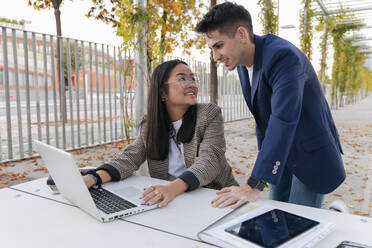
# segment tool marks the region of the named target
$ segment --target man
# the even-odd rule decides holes
[[[233,186],[217,191],[218,197],[212,202],[215,207],[223,207],[234,204],[238,206],[249,201],[255,201],[266,184],[270,183],[270,199],[316,207],[321,207],[324,195],[336,189],[345,180],[345,173],[341,156],[342,150],[336,128],[316,74],[308,58],[297,48],[289,42],[274,35],[256,36],[253,32],[251,17],[248,11],[242,6],[228,2],[214,6],[196,26],[196,31],[205,35],[208,45],[211,49],[215,61],[220,61],[230,70],[237,68],[245,100],[256,121],[256,132],[259,152],[251,175],[248,180],[246,185],[239,187]]]

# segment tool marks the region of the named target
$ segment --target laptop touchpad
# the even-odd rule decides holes
[[[133,199],[142,194],[142,191],[137,188],[130,186],[124,186],[126,187],[111,189],[112,193],[113,192],[124,197],[131,198]]]

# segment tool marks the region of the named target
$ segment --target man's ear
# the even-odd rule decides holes
[[[239,26],[237,29],[235,34],[236,38],[244,43],[248,40],[249,40],[248,32],[243,26]]]

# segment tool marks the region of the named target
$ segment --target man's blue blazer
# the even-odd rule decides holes
[[[248,74],[245,66],[239,65],[237,68],[245,100],[256,121],[256,132],[259,152],[252,172],[252,176],[275,185],[279,183],[284,167],[288,168],[298,179],[315,192],[325,194],[330,192],[337,188],[345,179],[345,172],[341,156],[342,149],[337,131],[328,105],[316,74],[308,58],[297,48],[289,42],[274,35],[269,34],[264,36],[254,36],[255,49],[253,69],[252,86],[250,86]]]

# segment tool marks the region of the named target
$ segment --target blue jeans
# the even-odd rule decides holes
[[[289,169],[285,168],[279,184],[275,185],[270,184],[270,199],[285,202],[307,206],[321,208],[324,198],[324,194],[320,194],[312,191],[297,178]]]

